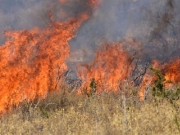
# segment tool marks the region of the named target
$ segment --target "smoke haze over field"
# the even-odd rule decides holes
[[[114,0],[108,1],[110,0],[104,0],[98,9],[94,12],[93,16],[81,29],[78,33],[77,38],[73,41],[75,45],[79,46],[81,49],[85,46],[89,46],[91,48],[95,48],[105,37],[109,41],[117,41],[128,38],[133,38],[137,40],[143,44],[147,59],[145,61],[149,59],[153,53],[153,58],[161,59],[165,59],[175,50],[180,46],[177,43],[179,31],[179,21],[180,23],[179,10],[180,3],[178,0],[172,1],[166,0],[162,1],[152,0]]]
[[[140,86],[139,96],[140,100],[144,100],[146,85],[152,83],[154,79],[154,75],[150,75],[146,70],[150,65],[160,70],[166,78],[167,82],[171,81],[175,84],[180,82],[179,70],[180,64],[180,59],[176,58],[180,56],[180,32],[179,27],[180,21],[179,8],[180,4],[179,0],[163,0],[159,1],[155,0],[49,0],[31,0],[27,1],[19,0],[0,0],[0,41],[2,46],[0,48],[0,82],[1,86],[0,97],[0,114],[11,110],[13,106],[17,106],[25,100],[31,101],[37,98],[45,98],[49,92],[64,89],[77,90],[76,92],[80,94],[85,90],[88,97],[92,90],[93,92],[108,91],[117,91],[122,90],[124,80],[133,82],[135,86]],[[69,72],[72,68],[73,72]]]
[[[26,1],[20,0],[0,0],[0,27],[1,43],[2,41],[2,34],[4,30],[13,30],[30,29],[34,27],[38,27],[42,28],[48,25],[49,21],[50,21],[48,12],[51,10],[55,19],[63,21],[70,17],[76,17],[83,12],[87,12],[93,15],[91,18],[83,24],[77,33],[76,38],[70,41],[71,48],[72,52],[81,49],[91,50],[95,50],[101,42],[105,39],[109,41],[119,41],[123,39],[132,38],[142,43],[146,57],[145,61],[156,58],[159,59],[165,59],[174,51],[179,47],[178,40],[179,42],[179,35],[180,12],[179,14],[180,0],[164,0],[160,1],[156,0],[101,0],[101,3],[98,8],[93,11],[90,6],[87,5],[87,0],[68,0],[63,4],[60,5],[58,0],[30,0]]]

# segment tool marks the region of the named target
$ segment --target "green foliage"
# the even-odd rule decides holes
[[[89,87],[90,87],[90,90],[88,90],[88,88],[86,88],[83,90],[85,95],[89,97],[93,96],[96,92],[97,84],[94,78],[92,78],[91,82]]]
[[[49,118],[49,115],[48,112],[49,114],[48,110],[44,109],[46,108],[42,108],[40,109],[41,115],[43,118]]]
[[[180,131],[180,119],[176,114],[175,116],[175,123],[179,131]]]
[[[153,88],[152,89],[152,94],[155,99],[155,101],[161,101],[165,99],[166,99],[171,102],[175,100],[178,100],[180,96],[180,88],[178,87],[177,86],[176,90],[166,90],[165,86],[165,82],[166,84],[167,82],[165,78],[163,74],[162,75],[161,71],[151,67],[150,70],[152,70],[154,73],[157,79],[155,79]],[[172,83],[170,82],[168,82],[168,83]]]
[[[174,120],[177,127],[180,133],[180,115],[179,117],[180,111],[179,106],[176,102],[178,99],[179,101],[180,95],[180,88],[178,87],[177,86],[175,90],[167,90],[165,87],[165,83],[167,83],[166,79],[165,79],[164,75],[160,71],[156,69],[151,67],[150,70],[152,70],[157,78],[154,82],[154,85],[152,89],[152,94],[155,100],[155,101],[157,104],[165,99],[171,104],[176,113],[175,116]],[[170,82],[168,82],[168,83],[172,83]]]

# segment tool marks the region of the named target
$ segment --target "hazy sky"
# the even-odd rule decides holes
[[[93,11],[92,16],[89,20],[85,22],[77,33],[76,38],[71,41],[70,40],[71,50],[86,48],[90,48],[93,49],[97,47],[99,43],[105,38],[111,41],[118,41],[127,38],[131,37],[138,40],[146,45],[163,34],[164,38],[166,35],[171,36],[173,32],[173,28],[177,34],[179,30],[180,16],[180,0],[115,0],[103,0],[103,2],[97,10]],[[52,10],[53,13],[56,19],[61,20],[65,20],[66,16],[62,16],[64,11],[70,17],[74,17],[81,12],[88,12],[87,5],[85,5],[86,0],[79,0],[79,4],[76,0],[69,0],[70,2],[64,5],[60,5],[58,0],[0,0],[0,39],[2,43],[2,35],[3,31],[8,29],[13,30],[30,29],[36,26],[42,28],[46,26],[49,21],[48,14],[48,10]],[[150,45],[153,46],[153,43]]]

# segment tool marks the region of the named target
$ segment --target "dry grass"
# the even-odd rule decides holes
[[[157,135],[172,135],[179,134],[177,126],[175,122],[175,117],[176,111],[172,108],[171,104],[165,101],[157,106],[150,100],[146,102],[139,102],[134,99],[127,99],[126,119],[124,113],[124,109],[122,105],[122,100],[120,94],[106,93],[102,93],[98,95],[95,95],[89,98],[86,98],[82,96],[77,96],[72,93],[56,92],[49,95],[47,99],[41,100],[40,102],[30,103],[25,103],[25,102],[8,114],[5,114],[1,119],[0,134],[5,135],[86,135],[118,135],[122,134],[133,135],[150,135],[154,134]]]

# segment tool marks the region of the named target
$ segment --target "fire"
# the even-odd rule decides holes
[[[35,28],[31,30],[11,31],[5,31],[6,42],[0,47],[0,102],[0,114],[1,114],[12,109],[13,106],[18,106],[19,103],[26,99],[26,100],[30,101],[36,98],[44,98],[50,90],[51,91],[58,89],[61,86],[60,81],[60,77],[63,73],[68,68],[65,61],[69,56],[70,49],[69,46],[68,41],[74,37],[77,30],[79,28],[83,21],[87,20],[90,16],[85,10],[85,13],[81,13],[81,15],[78,15],[78,18],[71,18],[63,22],[56,22],[53,17],[52,12],[49,12],[50,21],[50,25],[46,28],[42,30]],[[95,0],[92,4],[92,0],[88,0],[87,3],[90,6],[96,6]],[[63,4],[69,0],[58,0]]]
[[[89,17],[83,14],[80,19],[71,19],[64,23],[58,22],[52,22],[49,27],[43,30],[36,28],[31,30],[13,31],[6,31],[5,36],[7,37],[7,41],[0,48],[0,85],[0,113],[10,110],[12,106],[17,106],[21,102],[26,99],[29,101],[34,99],[37,97],[45,97],[48,91],[52,91],[59,88],[59,84],[58,80],[63,71],[67,70],[67,66],[65,61],[69,54],[70,49],[69,48],[68,41],[74,37],[76,31],[82,22]]]
[[[102,2],[99,0],[90,0],[90,5],[93,6],[97,6]]]
[[[62,2],[62,4],[68,1],[66,0],[59,0],[61,4]]]
[[[97,92],[104,91],[117,91],[119,87],[119,81],[122,81],[126,79],[130,76],[132,70],[133,64],[132,65],[132,60],[129,53],[126,51],[122,49],[122,43],[113,43],[111,44],[105,43],[101,49],[97,51],[93,62],[91,64],[87,64],[79,67],[78,72],[78,76],[82,79],[83,83],[82,85],[82,89],[86,89],[87,87],[87,91],[90,92],[90,86],[92,79],[94,80],[96,84],[97,84],[96,89]]]
[[[49,14],[51,21],[48,27],[42,30],[38,28],[35,28],[31,30],[11,31],[5,31],[6,42],[0,46],[0,114],[11,110],[13,106],[18,106],[19,103],[25,100],[30,101],[34,100],[36,98],[45,98],[48,92],[53,91],[61,87],[60,77],[68,68],[66,64],[66,60],[69,56],[70,50],[68,42],[71,39],[75,36],[76,32],[82,23],[90,17],[91,13],[87,9],[86,13],[79,15],[78,13],[78,18],[71,18],[63,22],[58,22],[54,21],[52,13]],[[82,80],[81,90],[87,89],[87,92],[90,92],[94,86],[95,92],[108,91],[117,91],[121,89],[119,84],[125,80],[128,80],[132,74],[134,66],[133,59],[131,53],[134,48],[140,52],[141,52],[140,43],[135,43],[134,39],[127,42],[119,42],[107,43],[106,41],[96,53],[92,63],[78,66],[78,75]],[[160,65],[158,61],[154,62],[153,66],[161,71],[167,82],[171,81],[174,84],[180,82],[180,59],[175,60],[175,61]],[[144,100],[146,86],[153,83],[154,77],[152,74],[147,73],[143,78],[139,92],[140,100]],[[88,0],[84,2],[89,6],[93,6],[92,10],[95,10],[96,8],[103,0]],[[62,4],[69,4],[73,0],[58,0]],[[82,1],[77,0],[78,3]],[[131,45],[130,48],[127,44]]]
[[[165,79],[165,84],[164,84],[167,89],[171,86],[178,84],[180,81],[180,68],[179,70],[180,64],[180,59],[176,59],[172,62],[170,61],[166,63],[162,64],[156,60],[154,60],[152,66],[153,64],[153,68],[157,69],[161,72]],[[145,92],[147,85],[151,84],[152,86],[153,84],[155,79],[158,79],[155,76],[149,73],[146,73],[144,77],[141,84],[139,93],[140,101],[144,100],[145,96]]]
[[[163,68],[162,71],[164,73],[165,79],[168,81],[166,82],[179,83],[180,81],[180,59],[177,59],[172,62],[166,63]]]
[[[152,85],[155,78],[151,73],[148,72],[147,71],[143,77],[142,81],[140,85],[139,96],[139,100],[142,101],[145,99],[145,93],[147,88],[151,85]],[[159,66],[159,62],[156,60],[155,59],[152,63],[152,67],[155,68],[157,68],[158,70]]]

